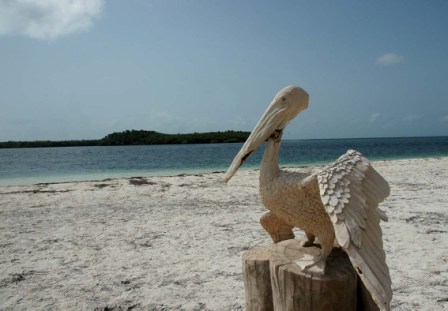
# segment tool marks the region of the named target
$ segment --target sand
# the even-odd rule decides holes
[[[198,310],[244,310],[244,291],[241,270],[241,256],[244,251],[258,245],[270,243],[270,239],[257,222],[265,210],[257,196],[258,170],[239,171],[228,185],[222,183],[222,173],[161,177],[114,179],[99,181],[0,187],[0,309],[109,310],[170,310],[175,309]],[[448,310],[448,157],[373,162],[374,166],[391,184],[391,196],[381,205],[389,217],[389,222],[382,225],[387,259],[391,272],[394,296],[392,306],[394,310]],[[299,170],[312,170],[317,168],[304,168]]]

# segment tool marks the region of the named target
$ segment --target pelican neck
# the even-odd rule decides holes
[[[278,155],[281,141],[273,138],[270,138],[267,143],[267,145],[263,155],[262,161],[260,169],[260,180],[269,180],[279,175],[280,170],[278,162]]]

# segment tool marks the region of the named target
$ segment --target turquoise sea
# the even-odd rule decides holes
[[[0,185],[11,185],[71,181],[92,180],[120,177],[143,176],[155,176],[200,173],[226,170],[242,144],[234,144],[171,145],[77,147],[0,149]],[[448,157],[448,137],[418,137],[416,138],[380,138],[358,139],[294,140],[286,140],[282,142],[280,154],[280,162],[282,166],[293,167],[297,166],[325,164],[334,161],[348,149],[356,149],[372,160],[432,157]],[[257,167],[261,159],[263,146],[247,160],[242,168],[250,168]]]

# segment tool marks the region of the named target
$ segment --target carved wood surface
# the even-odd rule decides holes
[[[253,310],[264,311],[273,310],[272,292],[269,263],[270,253],[270,246],[263,246],[261,247],[255,248],[245,252],[243,255],[243,273],[245,292],[246,306],[246,310]]]
[[[303,240],[293,239],[274,244],[260,247],[247,251],[243,255],[243,273],[245,288],[247,310],[362,310],[378,310],[367,291],[357,277],[357,274],[347,256],[342,250],[335,248],[327,259],[327,264],[325,275],[317,274],[310,271],[302,271],[294,262],[306,254],[317,256],[321,249],[315,246],[309,247],[302,247]]]
[[[282,133],[290,121],[301,111],[308,107],[309,96],[307,92],[297,86],[288,86],[277,93],[273,100],[232,162],[224,178],[225,182],[231,178],[242,164],[263,142],[267,141],[260,168],[259,192],[262,203],[270,212],[262,216],[261,223],[275,243],[293,237],[293,227],[304,230],[311,243],[317,237],[321,246],[320,252],[312,255],[313,263],[307,258],[298,263],[305,269],[317,267],[323,270],[335,242],[344,249],[357,273],[374,300],[381,310],[389,310],[392,297],[391,281],[382,240],[381,220],[388,221],[385,213],[379,209],[379,205],[389,194],[390,190],[387,181],[375,171],[368,160],[360,153],[354,150],[349,150],[333,163],[312,174],[306,174],[280,169],[278,161]]]

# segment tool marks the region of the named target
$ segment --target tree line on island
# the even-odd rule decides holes
[[[250,134],[250,132],[238,131],[210,132],[202,133],[176,134],[167,134],[154,131],[136,130],[127,130],[122,132],[116,132],[108,135],[101,139],[95,140],[78,140],[56,141],[14,141],[0,142],[0,148],[22,148],[45,147],[59,147],[82,146],[111,146],[134,145],[149,145],[172,144],[199,144],[222,143],[231,143],[244,142]]]

